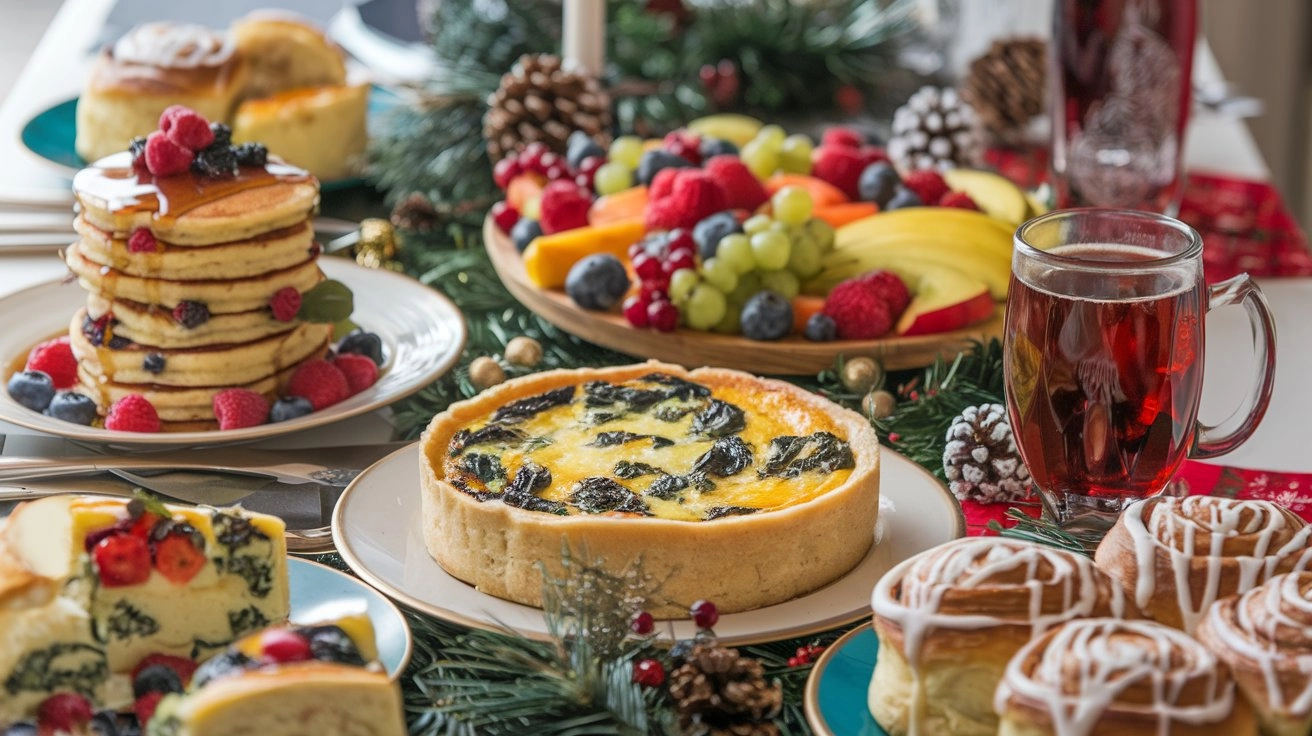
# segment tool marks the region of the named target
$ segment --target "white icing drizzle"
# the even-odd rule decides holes
[[[1312,653],[1292,654],[1284,650],[1283,644],[1292,649],[1292,641],[1283,640],[1281,629],[1297,633],[1306,641],[1312,641],[1312,573],[1292,573],[1274,577],[1265,584],[1245,593],[1237,600],[1224,601],[1208,610],[1208,626],[1225,648],[1254,663],[1262,673],[1270,706],[1273,711],[1304,717],[1312,711]],[[1280,677],[1281,666],[1290,664],[1292,659],[1292,670],[1303,676],[1300,688],[1292,698],[1287,699]],[[1268,615],[1260,621],[1252,615],[1255,609]]]
[[[1224,562],[1231,559],[1239,568],[1239,581],[1237,593],[1250,590],[1280,571],[1285,562],[1296,556],[1292,570],[1305,570],[1312,561],[1312,527],[1302,523],[1271,502],[1259,500],[1241,500],[1205,496],[1157,497],[1143,502],[1122,514],[1134,548],[1138,573],[1135,585],[1135,600],[1145,610],[1157,590],[1157,554],[1165,555],[1175,582],[1177,600],[1185,631],[1192,632],[1209,606],[1221,596],[1220,585]],[[1222,556],[1226,540],[1240,536],[1253,537],[1252,555]],[[1204,561],[1206,573],[1200,599],[1194,603],[1190,575],[1195,559]],[[1290,539],[1277,549],[1271,547],[1282,532],[1289,533]],[[1172,542],[1179,537],[1179,548]]]
[[[903,652],[913,675],[908,736],[918,736],[925,706],[924,687],[921,675],[921,651],[929,634],[938,629],[973,630],[1005,625],[1029,625],[1032,639],[1067,620],[1095,615],[1099,597],[1098,580],[1103,574],[1090,559],[1050,547],[990,537],[978,537],[951,541],[904,561],[879,579],[872,596],[873,613],[897,624],[903,632]],[[940,612],[943,597],[950,591],[993,588],[1005,590],[1021,587],[1028,591],[1028,610],[1013,617]],[[1119,584],[1107,585],[1112,616],[1124,616],[1125,596]],[[1058,610],[1044,614],[1044,590],[1055,587],[1062,592],[1062,606]],[[1024,583],[996,582],[995,577],[1023,569]],[[1050,567],[1050,576],[1041,580],[1038,576],[1044,562]]]
[[[182,69],[221,65],[232,56],[235,46],[231,38],[200,25],[170,22],[157,22],[136,26],[113,45],[113,58],[123,62]]]
[[[1201,725],[1223,722],[1234,711],[1235,683],[1220,667],[1215,656],[1183,632],[1154,622],[1110,619],[1086,619],[1068,623],[1041,640],[1031,641],[1011,660],[995,696],[995,708],[1001,715],[1012,698],[1018,696],[1049,711],[1056,736],[1086,736],[1109,709],[1156,719],[1158,734],[1170,734],[1173,722]],[[1179,703],[1184,688],[1201,682],[1205,695],[1201,703]],[[1152,694],[1151,704],[1117,702],[1121,694],[1131,689]]]

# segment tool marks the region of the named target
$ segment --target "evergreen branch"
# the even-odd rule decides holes
[[[1010,528],[1004,528],[996,521],[989,522],[989,529],[998,533],[1002,536],[1059,548],[1091,557],[1103,535],[1092,533],[1080,533],[1063,529],[1045,514],[1042,518],[1032,518],[1018,509],[1012,508],[1007,511],[1008,518],[1015,520],[1015,525]]]

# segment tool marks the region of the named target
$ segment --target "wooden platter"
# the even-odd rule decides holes
[[[509,236],[501,231],[489,217],[483,225],[484,240],[492,263],[503,284],[525,306],[559,328],[598,345],[627,354],[679,364],[689,368],[714,366],[772,375],[812,375],[832,366],[837,356],[868,356],[879,360],[886,369],[893,370],[928,366],[940,355],[950,358],[967,347],[972,340],[985,341],[1003,334],[1003,309],[999,304],[989,319],[959,330],[923,336],[813,343],[797,335],[766,343],[739,336],[684,329],[668,333],[632,328],[618,311],[605,313],[581,309],[561,290],[542,290],[528,280],[521,258]]]

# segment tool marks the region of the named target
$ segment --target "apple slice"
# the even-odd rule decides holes
[[[943,172],[944,180],[953,191],[964,192],[988,215],[1018,226],[1027,219],[1030,207],[1025,193],[1008,179],[992,172],[974,169],[951,169]]]
[[[901,269],[904,280],[914,272],[916,277],[908,282],[914,295],[911,302],[898,320],[895,331],[900,336],[924,335],[952,331],[986,319],[992,315],[995,305],[986,283],[955,270],[933,264],[915,264],[905,263]]]

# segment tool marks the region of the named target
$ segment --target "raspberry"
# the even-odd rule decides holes
[[[274,319],[281,322],[289,322],[296,318],[302,302],[301,294],[293,287],[288,286],[280,289],[273,295],[270,305]]]
[[[671,193],[675,177],[681,169],[679,168],[671,167],[660,170],[654,175],[650,185],[648,193],[649,201],[653,201],[663,199]]]
[[[830,183],[841,190],[851,199],[859,199],[859,181],[861,173],[865,167],[865,160],[858,149],[838,146],[823,146],[817,149],[813,157],[813,165],[811,175]]]
[[[151,718],[165,694],[161,692],[151,692],[145,694],[135,700],[132,706],[132,710],[139,722],[143,727]]]
[[[80,733],[83,727],[91,720],[93,713],[91,704],[86,697],[76,693],[65,692],[52,695],[40,703],[37,710],[37,716],[40,725],[51,732]]]
[[[105,420],[105,427],[110,430],[133,432],[160,432],[160,419],[153,405],[145,398],[138,394],[131,394],[115,402],[110,408]]]
[[[310,360],[301,364],[292,375],[286,393],[292,396],[299,396],[308,399],[316,411],[341,401],[350,396],[350,389],[345,376],[341,370],[324,360]]]
[[[940,201],[950,190],[947,184],[939,173],[931,169],[921,169],[908,173],[903,179],[903,185],[917,195],[924,204],[931,205]]]
[[[870,272],[855,279],[873,290],[877,295],[889,304],[894,316],[898,316],[909,304],[912,297],[905,283],[895,273],[879,270]]]
[[[147,582],[151,572],[151,553],[149,544],[144,538],[126,533],[116,533],[101,539],[91,551],[92,559],[100,579],[100,585],[107,588],[136,585]]]
[[[65,389],[74,385],[77,381],[78,362],[71,349],[69,338],[65,336],[39,344],[33,348],[29,354],[24,370],[44,372],[50,377],[54,389]]]
[[[682,169],[677,174],[670,194],[661,200],[649,201],[646,211],[646,225],[649,230],[670,230],[681,227],[691,229],[701,220],[726,208],[724,190],[706,173],[696,169]]]
[[[260,635],[259,642],[264,657],[274,662],[281,663],[303,661],[314,658],[309,639],[294,631],[286,629],[268,629]]]
[[[185,173],[189,170],[195,155],[191,151],[175,142],[159,131],[155,131],[148,136],[145,151],[145,156],[148,172],[157,177],[162,177]]]
[[[231,388],[219,392],[212,398],[212,407],[221,430],[238,429],[264,424],[268,419],[270,407],[264,396],[251,390],[240,388]]]
[[[332,363],[342,372],[346,379],[350,396],[354,395],[370,387],[378,380],[378,366],[368,356],[348,353],[338,354]]]
[[[947,192],[938,202],[938,206],[945,207],[950,207],[977,211],[981,211],[976,202],[967,194],[963,192]]]
[[[193,329],[210,320],[210,313],[206,304],[194,301],[181,301],[172,311],[172,315],[177,322],[187,329]]]
[[[582,227],[588,224],[587,216],[591,203],[591,198],[587,193],[571,180],[558,180],[546,185],[541,198],[539,223],[546,235]]]
[[[180,146],[194,152],[204,149],[214,141],[214,133],[206,119],[194,110],[184,108],[172,115],[169,119],[170,123],[169,129],[163,132],[174,142]]]
[[[834,321],[839,339],[872,339],[884,336],[892,327],[894,321],[890,303],[880,296],[877,290],[858,278],[839,283],[828,294],[822,312]]]
[[[129,238],[127,246],[129,252],[134,253],[151,253],[158,252],[158,245],[157,241],[150,230],[146,228],[138,228],[133,230]]]
[[[821,147],[833,146],[856,149],[861,147],[865,142],[862,134],[851,128],[840,126],[835,126],[825,129],[821,139]]]
[[[769,194],[761,183],[738,157],[730,155],[718,155],[706,162],[705,171],[723,190],[729,208],[753,211],[769,199]]]
[[[160,132],[167,134],[172,128],[175,117],[181,114],[194,112],[191,108],[180,104],[176,104],[168,107],[161,113],[158,123],[158,128]]]
[[[140,673],[147,667],[155,665],[161,665],[174,670],[185,685],[189,683],[198,665],[194,660],[188,658],[157,653],[152,653],[143,658],[131,672],[131,677],[135,681]]]
[[[187,533],[173,533],[154,543],[154,566],[166,579],[175,584],[184,585],[195,577],[205,565],[207,559],[203,550],[198,548]]]

